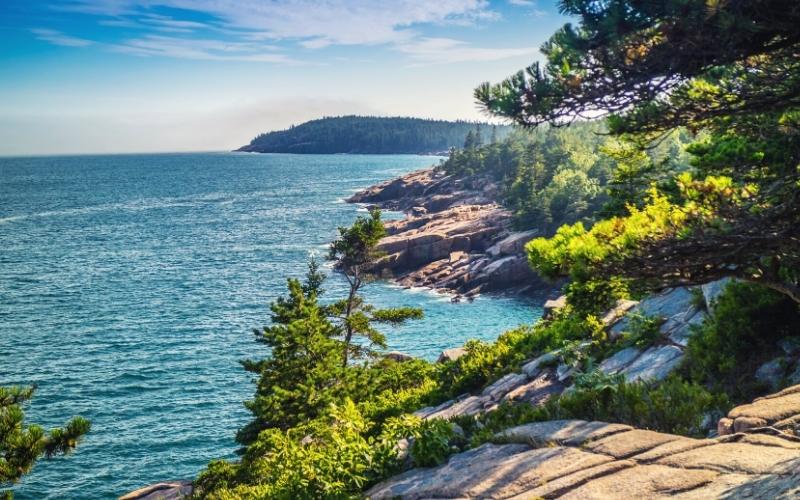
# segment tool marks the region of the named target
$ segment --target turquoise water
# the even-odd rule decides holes
[[[286,276],[302,276],[309,252],[323,253],[337,226],[350,223],[360,209],[341,200],[361,187],[434,163],[436,158],[413,156],[305,156],[220,153],[0,159],[0,384],[38,384],[38,393],[28,408],[28,419],[51,428],[79,413],[93,421],[92,431],[72,457],[41,462],[16,490],[17,498],[109,498],[157,480],[193,477],[211,458],[233,457],[235,430],[249,418],[241,402],[252,394],[253,385],[237,360],[265,354],[252,338],[252,329],[268,322],[267,303],[283,291]],[[534,321],[541,312],[532,303],[510,298],[480,298],[473,303],[451,304],[446,297],[375,282],[364,291],[378,305],[413,305],[426,309],[426,319],[389,331],[390,348],[433,359],[444,348],[460,345],[468,338],[494,339],[501,332],[520,323]],[[334,276],[327,285],[329,298],[343,292],[342,281]]]

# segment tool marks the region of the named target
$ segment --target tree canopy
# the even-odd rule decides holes
[[[411,154],[444,152],[463,143],[468,134],[475,136],[477,130],[483,129],[487,134],[493,126],[465,121],[449,121],[399,117],[343,116],[325,118],[309,121],[281,131],[275,131],[259,135],[247,145],[242,147],[240,151],[272,153],[323,154],[348,153],[369,154]],[[507,126],[494,127],[494,134],[499,138],[505,137],[512,129]]]
[[[800,302],[800,167],[800,7],[799,3],[774,0],[670,0],[666,2],[563,0],[561,10],[580,19],[579,26],[565,25],[541,49],[548,59],[544,65],[536,64],[496,85],[483,84],[475,91],[476,98],[488,112],[526,126],[568,124],[585,117],[607,116],[609,132],[634,141],[640,147],[647,147],[680,126],[707,133],[687,150],[692,154],[693,177],[676,178],[646,211],[663,212],[662,195],[673,205],[668,211],[683,215],[658,219],[664,223],[647,234],[637,230],[636,246],[622,253],[612,246],[631,219],[617,218],[610,237],[608,223],[590,230],[588,236],[576,227],[559,235],[563,241],[570,233],[573,239],[551,244],[571,250],[563,254],[608,254],[606,259],[588,259],[594,267],[633,278],[642,278],[662,285],[699,283],[730,275],[769,286]],[[542,241],[532,246],[532,262],[544,262],[543,256],[560,254]],[[620,180],[645,180],[653,169],[637,169],[620,175]],[[597,245],[612,245],[611,251],[600,250]],[[630,211],[630,218],[642,217],[639,212]]]
[[[63,427],[45,431],[41,426],[34,424],[26,424],[22,405],[31,399],[34,393],[34,387],[0,387],[0,486],[4,487],[17,482],[26,474],[30,472],[37,460],[43,457],[48,458],[61,454],[66,454],[73,450],[81,437],[89,431],[90,423],[82,417],[75,417]],[[0,497],[11,498],[11,493],[0,491]]]

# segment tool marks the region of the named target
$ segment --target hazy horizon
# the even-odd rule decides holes
[[[566,19],[557,12],[554,0],[446,0],[434,3],[420,0],[401,0],[389,9],[372,1],[243,0],[8,0],[0,8],[0,62],[0,156],[231,151],[247,143],[259,133],[281,129],[323,116],[350,115],[403,116],[450,120],[486,120],[473,101],[472,91],[481,81],[496,81],[530,64],[539,57],[539,47]]]

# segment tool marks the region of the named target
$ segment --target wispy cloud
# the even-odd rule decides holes
[[[35,35],[37,39],[48,42],[55,45],[69,47],[85,47],[93,44],[94,43],[90,40],[67,35],[59,31],[50,29],[38,28],[30,31]]]
[[[499,14],[492,9],[488,0],[395,0],[390,4],[372,0],[65,0],[53,8],[100,17],[97,22],[108,28],[131,28],[140,32],[140,36],[106,44],[116,51],[142,56],[156,56],[191,59],[253,61],[275,63],[290,63],[309,54],[302,52],[291,57],[275,51],[273,46],[279,44],[286,49],[296,48],[314,50],[337,45],[385,45],[404,53],[417,62],[428,64],[494,60],[537,53],[534,47],[504,48],[481,48],[459,40],[423,36],[422,26],[474,25],[499,19]],[[531,5],[530,0],[508,0],[518,5]],[[72,38],[60,33],[66,40]],[[81,39],[75,38],[75,47]]]
[[[536,0],[507,0],[510,5],[521,7],[526,7],[530,9],[530,14],[536,17],[540,17],[546,14],[546,12],[538,8]]]
[[[397,43],[413,36],[410,27],[420,24],[465,24],[498,18],[498,14],[491,9],[488,0],[395,0],[389,4],[372,0],[329,0],[322,2],[311,0],[73,0],[59,3],[56,8],[102,16],[127,17],[131,18],[152,14],[153,9],[168,8],[203,14],[218,20],[221,26],[236,30],[260,32],[275,40],[299,40],[307,47],[320,47],[336,44],[341,45]],[[185,28],[193,26],[172,26]]]
[[[275,52],[273,47],[256,44],[231,42],[215,40],[191,39],[153,35],[148,35],[143,37],[124,41],[110,47],[114,51],[141,56],[157,56],[175,58],[201,60],[219,60],[278,63],[290,64],[296,62],[284,54]]]
[[[495,48],[477,47],[462,41],[448,38],[422,38],[412,42],[398,45],[397,49],[421,63],[434,64],[441,64],[470,61],[481,62],[505,59],[514,57],[535,55],[538,51],[538,47]]]

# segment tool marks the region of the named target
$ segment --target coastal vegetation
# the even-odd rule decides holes
[[[441,153],[462,145],[469,133],[490,135],[503,139],[510,131],[512,127],[464,121],[450,121],[403,117],[342,116],[317,119],[282,130],[260,134],[238,151],[269,153],[324,154],[350,153],[355,154],[420,154]]]
[[[298,398],[270,380],[259,381],[259,397],[288,398],[292,414],[275,423],[265,420],[260,433],[246,440],[241,462],[214,462],[198,477],[198,495],[213,498],[358,498],[371,484],[406,468],[439,464],[452,453],[499,439],[498,431],[523,423],[569,418],[624,423],[648,429],[691,436],[703,436],[730,407],[769,390],[752,377],[760,363],[773,359],[800,323],[800,94],[798,61],[800,8],[772,0],[745,2],[670,1],[648,2],[562,0],[562,11],[581,20],[579,26],[564,26],[542,47],[547,60],[496,84],[482,84],[474,94],[488,112],[537,131],[522,131],[485,143],[473,131],[439,168],[454,176],[488,175],[502,181],[504,198],[520,226],[540,228],[547,234],[526,245],[531,266],[545,278],[566,278],[566,305],[545,320],[504,333],[495,343],[469,342],[463,357],[434,365],[417,359],[403,364],[379,357],[342,363],[350,339],[342,341],[342,323],[331,323],[317,301],[319,280],[313,267],[305,285],[290,280],[290,298],[278,299],[272,310],[298,347],[292,358],[292,379],[305,394]],[[713,304],[703,300],[705,322],[693,325],[682,366],[661,381],[631,380],[598,370],[598,362],[626,349],[656,346],[661,318],[631,317],[621,335],[611,337],[602,315],[624,299],[639,298],[665,287],[698,285],[722,278],[733,278]],[[504,403],[488,412],[442,420],[421,420],[408,412],[483,389],[500,377],[520,371],[524,362],[544,356],[544,364],[570,367],[573,386],[539,405]],[[374,215],[341,232],[331,256],[347,255],[351,235],[367,251],[372,245]],[[586,116],[605,117],[604,123],[579,123]],[[332,346],[318,353],[310,341]]]
[[[80,438],[90,430],[90,422],[82,417],[75,417],[62,427],[46,431],[39,425],[26,423],[22,406],[33,397],[35,389],[31,387],[9,386],[11,387],[0,387],[0,487],[7,487],[19,481],[24,475],[29,473],[37,461],[42,457],[48,458],[69,453],[76,447]],[[0,491],[0,497],[8,499],[14,497],[10,491]]]

